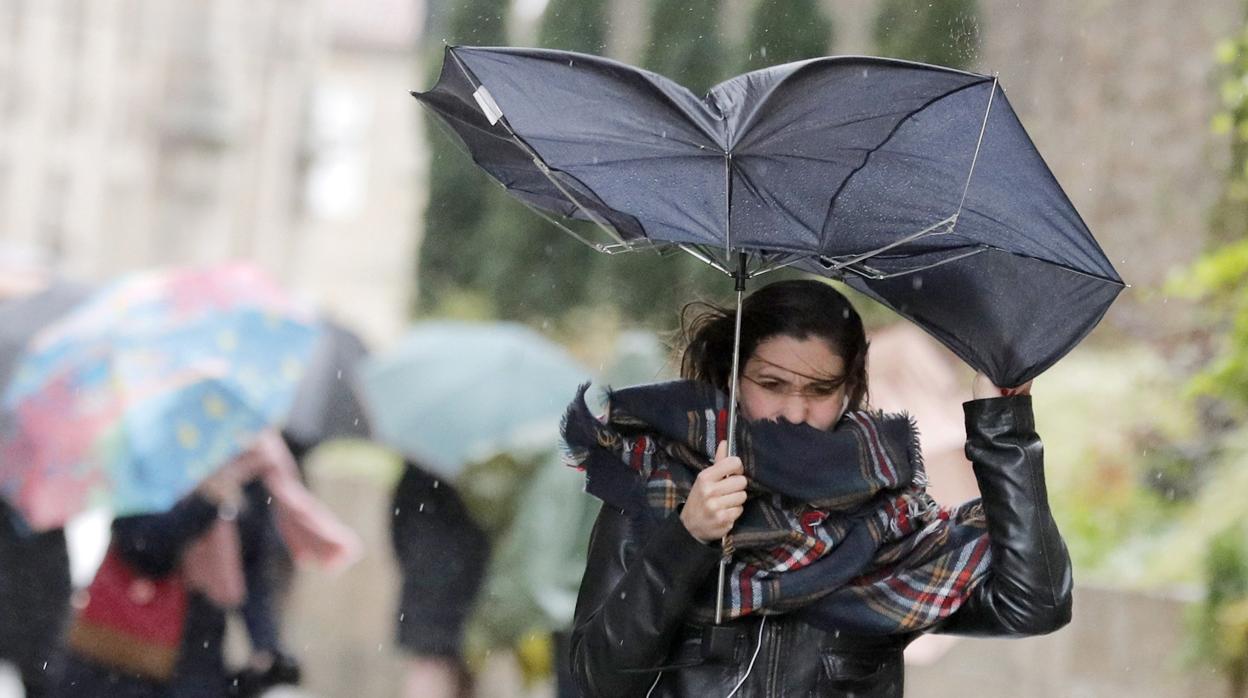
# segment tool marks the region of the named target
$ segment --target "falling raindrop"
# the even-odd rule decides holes
[[[912,280],[912,285],[913,289],[917,291],[922,289],[923,283],[922,276],[915,276]]]
[[[440,480],[434,480],[432,486],[435,490],[436,489],[438,488],[440,484]]]

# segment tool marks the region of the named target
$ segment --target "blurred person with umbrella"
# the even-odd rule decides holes
[[[237,265],[136,274],[107,286],[31,339],[6,389],[4,430],[0,435],[0,490],[20,514],[23,525],[37,531],[56,527],[84,509],[103,506],[121,515],[114,525],[114,542],[73,625],[61,692],[80,696],[93,689],[112,696],[122,682],[137,695],[223,695],[227,684],[219,652],[224,610],[239,604],[246,589],[243,567],[251,567],[263,546],[268,497],[251,497],[266,507],[245,506],[244,485],[261,478],[271,494],[282,539],[300,555],[341,563],[356,545],[352,534],[302,488],[291,458],[269,427],[286,413],[317,331],[303,311],[253,268]],[[249,622],[254,643],[265,635]]]
[[[530,453],[554,443],[564,395],[589,377],[566,351],[525,326],[507,323],[422,322],[407,334],[393,350],[369,358],[359,368],[359,390],[374,438],[405,456],[404,472],[394,491],[392,537],[403,580],[397,617],[399,643],[410,656],[403,695],[424,698],[470,695],[470,681],[463,664],[463,630],[480,588],[491,550],[487,533],[464,501],[460,488],[475,486],[473,471],[464,468],[502,453]],[[515,507],[515,493],[505,486],[503,491],[484,494],[495,510]]]
[[[36,698],[46,695],[49,674],[48,665],[59,646],[70,608],[71,583],[69,554],[63,529],[57,528],[35,534],[26,531],[18,513],[0,498],[0,657],[14,662],[20,673],[26,696]],[[11,373],[26,345],[37,331],[68,312],[89,294],[88,286],[62,281],[55,281],[43,288],[22,288],[0,302],[0,390],[7,384]]]
[[[168,512],[125,516],[114,520],[109,550],[70,629],[55,696],[167,696],[171,698],[222,698],[226,696],[256,696],[279,681],[272,671],[260,671],[239,681],[226,671],[223,648],[227,613],[242,612],[255,651],[268,653],[275,662],[284,657],[272,630],[257,623],[270,623],[266,608],[248,608],[266,602],[264,566],[278,535],[301,558],[316,560],[332,568],[350,564],[359,546],[352,533],[301,486],[293,457],[275,430],[264,431],[248,449],[202,481]],[[261,484],[273,496],[257,495]]]
[[[492,557],[475,620],[487,629],[491,643],[517,648],[536,634],[550,637],[553,654],[553,670],[558,698],[579,697],[569,661],[574,612],[592,529],[600,509],[600,500],[584,493],[584,475],[565,465],[556,442],[549,443],[550,454],[544,458],[519,495],[516,515],[499,541],[498,550]],[[599,374],[606,386],[623,386],[650,383],[666,376],[667,350],[652,332],[631,329],[617,336],[607,366]]]
[[[368,430],[362,408],[351,386],[356,365],[367,355],[367,348],[356,334],[340,323],[322,317],[320,324],[322,329],[296,390],[292,406],[282,425],[281,437],[295,460],[301,479],[307,481],[305,458],[322,443],[341,438],[367,438]],[[259,552],[251,558],[254,569],[249,568],[248,599],[241,609],[254,650],[247,664],[235,674],[233,680],[239,695],[255,695],[274,685],[299,683],[302,672],[299,662],[284,650],[280,639],[285,613],[294,579],[295,568],[288,550],[270,526],[252,527],[258,538],[253,546]],[[259,482],[244,489],[249,505],[255,508],[267,506],[268,492]]]
[[[720,83],[701,99],[669,79],[595,56],[531,49],[448,47],[438,84],[416,96],[453,130],[478,164],[523,202],[540,211],[591,222],[613,239],[604,244],[564,229],[603,252],[684,250],[735,279],[736,309],[709,308],[692,326],[682,374],[693,382],[613,394],[607,425],[592,418],[579,400],[569,409],[569,444],[587,475],[587,488],[608,502],[596,527],[572,645],[581,687],[594,695],[772,695],[779,660],[757,655],[784,634],[804,638],[780,689],[834,695],[901,695],[900,648],[916,633],[939,628],[991,634],[1026,634],[1059,628],[1069,617],[1069,560],[1048,510],[1027,392],[1031,381],[1090,333],[1124,285],[1030,141],[995,78],[933,66],[863,57],[813,59],[760,70]],[[968,446],[984,501],[944,512],[930,500],[908,420],[866,412],[862,325],[846,300],[817,282],[771,284],[750,297],[763,312],[748,312],[747,280],[786,266],[841,280],[916,323],[978,370],[976,397],[998,396],[967,403]],[[839,455],[839,476],[819,460]],[[1022,468],[1030,475],[1024,484],[1009,474]]]

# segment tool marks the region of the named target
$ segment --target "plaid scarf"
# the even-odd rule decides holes
[[[909,416],[851,410],[828,432],[782,422],[739,422],[737,444],[748,481],[748,502],[725,543],[732,557],[724,603],[727,618],[796,611],[820,628],[869,635],[902,634],[927,629],[959,608],[989,569],[990,551],[982,507],[978,499],[951,510],[939,507],[928,494],[916,430]],[[687,498],[697,473],[711,464],[717,443],[726,438],[727,398],[706,384],[681,381],[618,390],[610,394],[607,421],[597,420],[584,403],[585,385],[569,407],[563,425],[566,462],[586,472],[587,492],[630,514],[644,539],[656,524],[670,517]],[[714,580],[710,580],[693,613],[696,621],[708,622],[714,618]]]

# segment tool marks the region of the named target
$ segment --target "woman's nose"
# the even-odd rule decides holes
[[[786,421],[792,424],[800,424],[806,421],[808,409],[807,401],[805,397],[793,395],[787,397],[785,403],[782,415]]]

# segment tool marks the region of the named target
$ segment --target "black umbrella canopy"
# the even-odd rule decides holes
[[[570,218],[594,220],[628,246],[678,245],[728,269],[735,251],[751,253],[753,271],[787,264],[844,281],[914,321],[1000,385],[1017,385],[1041,373],[1088,334],[1124,285],[1043,161],[994,78],[935,66],[868,57],[831,57],[786,64],[738,76],[716,86],[703,98],[662,76],[599,57],[554,50],[448,47],[438,84],[416,96],[457,134],[477,163],[522,202]]]
[[[351,331],[338,323],[326,320],[322,322],[323,331],[297,390],[291,411],[282,430],[288,442],[297,452],[305,453],[323,442],[337,438],[368,438],[369,426],[362,406],[354,390],[355,369],[368,353],[364,342]]]

